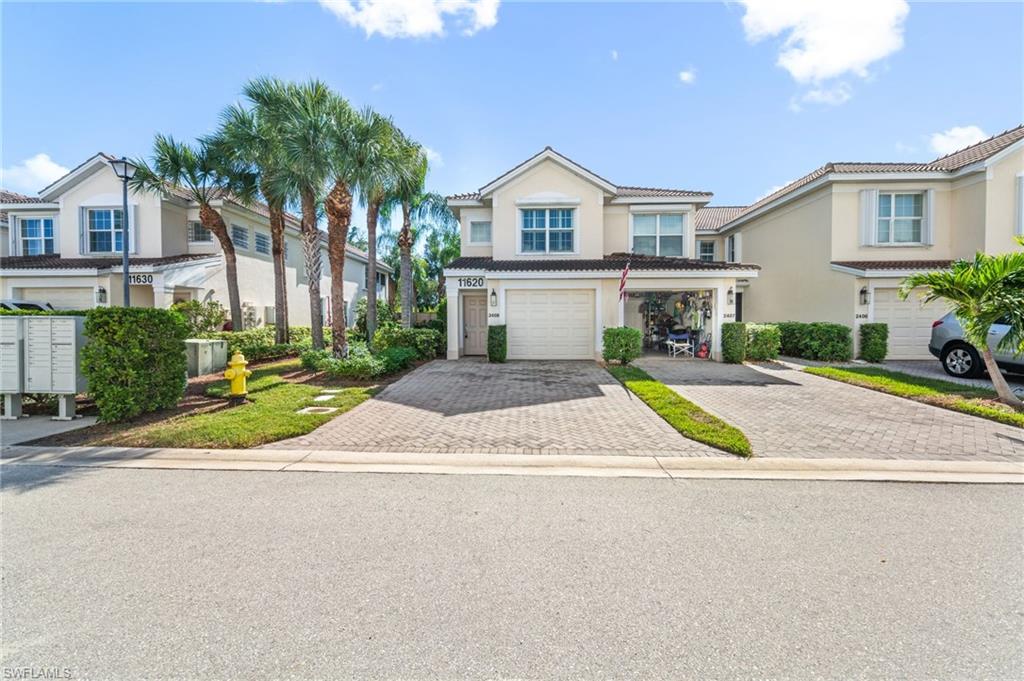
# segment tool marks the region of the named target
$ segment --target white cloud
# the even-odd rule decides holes
[[[619,57],[619,53],[617,49],[612,49],[610,52],[610,56],[613,62],[614,61],[618,61]]]
[[[377,34],[390,38],[445,36],[446,19],[450,19],[465,35],[472,35],[481,30],[493,27],[497,22],[497,11],[501,0],[319,0],[321,5],[342,20],[363,30],[368,37]]]
[[[968,126],[955,126],[943,132],[934,133],[930,137],[930,146],[933,152],[941,156],[954,152],[990,137],[980,127],[973,125]]]
[[[25,160],[19,164],[0,170],[0,186],[13,191],[28,193],[35,193],[68,173],[69,169],[55,162],[46,153],[40,153]]]
[[[799,97],[791,101],[790,106],[791,110],[800,112],[802,103],[806,103],[817,104],[827,106],[837,106],[842,104],[849,100],[852,96],[852,90],[848,84],[843,81],[834,85],[825,86],[813,88],[805,92]]]
[[[379,82],[372,84],[370,88],[372,92],[378,92],[383,91],[385,87],[383,83]]]
[[[776,185],[772,187],[754,199],[755,200],[751,203],[755,203],[771,195],[792,183],[792,182],[796,180],[790,180],[780,184]]]
[[[692,67],[688,68],[679,72],[678,77],[681,82],[685,84],[694,84],[696,77],[696,69]]]
[[[429,165],[435,168],[443,167],[444,163],[442,155],[435,150],[427,146],[423,146],[423,151],[427,158]]]

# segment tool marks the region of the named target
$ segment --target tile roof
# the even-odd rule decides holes
[[[101,257],[66,258],[59,255],[35,255],[33,256],[23,256],[7,257],[0,259],[0,269],[94,269],[117,268],[121,266],[122,262],[121,258]],[[180,255],[161,257],[129,257],[129,264],[133,266],[153,266],[173,264],[219,257],[219,254],[180,254]]]
[[[695,216],[695,230],[698,232],[708,232],[717,230],[719,227],[731,220],[744,210],[746,206],[706,206],[696,211]]]
[[[952,264],[953,260],[895,260],[873,261],[832,261],[831,264],[852,269],[867,270],[931,270],[946,269]]]
[[[644,187],[628,186],[617,186],[617,196],[624,197],[651,197],[656,198],[663,197],[667,198],[676,197],[696,197],[711,196],[710,192],[688,190]]]
[[[13,192],[0,188],[0,203],[47,203],[40,198],[27,196],[19,193]],[[0,211],[0,222],[6,222],[8,217],[7,211]]]
[[[445,269],[469,269],[496,272],[525,271],[545,272],[622,271],[629,261],[631,270],[666,271],[708,271],[761,269],[757,265],[738,263],[710,262],[686,258],[616,253],[597,259],[550,259],[494,260],[489,257],[479,257],[463,256],[452,261]]]
[[[731,220],[747,214],[828,174],[924,172],[952,172],[990,157],[1024,138],[1024,124],[929,162],[920,163],[910,162],[830,162],[753,203],[735,216]]]

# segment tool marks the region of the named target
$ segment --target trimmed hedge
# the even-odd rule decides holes
[[[801,322],[782,322],[776,324],[781,334],[781,353],[786,356],[823,361],[849,361],[853,355],[852,330],[847,326],[841,324],[822,322],[805,323]]]
[[[335,358],[328,350],[307,350],[301,353],[300,362],[305,369],[324,372],[330,376],[355,380],[370,380],[401,371],[409,367],[419,356],[415,348],[398,346],[390,347],[372,354],[363,342],[350,342],[349,347],[349,356],[344,359]]]
[[[445,349],[443,335],[431,328],[406,328],[390,324],[379,328],[375,333],[373,346],[375,351],[380,352],[386,349],[397,347],[414,348],[419,359],[434,359],[443,353]]]
[[[489,362],[502,363],[506,361],[507,355],[507,330],[505,325],[488,326],[487,355]]]
[[[275,326],[263,326],[239,331],[226,331],[202,334],[201,338],[224,340],[228,342],[229,355],[237,351],[242,353],[250,362],[294,356],[303,350],[311,347],[311,331],[309,327],[293,326],[289,327],[289,344],[275,344]],[[330,345],[331,341],[330,328],[324,328],[325,344]]]
[[[45,316],[49,315],[70,316],[87,316],[89,310],[14,310],[0,309],[0,316]]]
[[[722,356],[723,362],[730,363],[741,363],[746,359],[747,339],[746,324],[743,322],[728,322],[722,324]]]
[[[90,310],[86,316],[84,329],[89,341],[82,351],[82,369],[89,382],[88,392],[97,405],[100,420],[104,422],[122,421],[141,414],[175,406],[185,393],[187,367],[184,342],[188,335],[188,327],[183,315],[173,310],[146,308],[103,307]]]
[[[884,361],[887,355],[888,326],[884,323],[864,323],[859,327],[860,347],[860,358],[868,362],[877,363]]]
[[[781,333],[777,325],[769,324],[747,324],[747,340],[746,355],[747,359],[758,361],[774,360],[778,358],[781,344]]]
[[[629,327],[611,327],[603,330],[603,346],[602,355],[605,361],[618,361],[621,365],[626,365],[633,360],[638,358],[642,355],[643,345],[643,336],[640,330]]]

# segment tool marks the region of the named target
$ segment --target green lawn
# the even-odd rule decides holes
[[[1006,406],[996,402],[996,393],[991,390],[973,387],[938,379],[921,377],[875,367],[807,367],[803,371],[816,375],[948,409],[1024,428],[1024,413],[1016,412]]]
[[[629,390],[636,395],[685,437],[739,456],[750,457],[753,453],[749,440],[739,429],[706,412],[642,370],[633,366],[608,365],[607,370]]]
[[[179,415],[160,421],[143,425],[123,424],[98,438],[95,444],[111,444],[138,447],[221,448],[246,448],[306,434],[331,419],[351,409],[372,396],[376,387],[345,387],[330,401],[314,402],[313,398],[321,393],[323,386],[287,382],[281,375],[301,371],[298,360],[287,360],[257,368],[248,381],[248,403],[232,407],[225,402],[215,403],[209,408]],[[338,411],[327,415],[297,414],[296,410],[312,405],[338,407]],[[222,397],[228,395],[228,381],[219,381],[207,387],[206,394],[212,397]]]

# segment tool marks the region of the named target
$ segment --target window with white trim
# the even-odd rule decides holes
[[[213,235],[212,231],[206,228],[199,221],[190,221],[188,224],[188,241],[191,243],[211,243],[213,240]]]
[[[256,253],[266,255],[270,255],[271,251],[271,240],[269,235],[261,232],[255,232],[254,244]]]
[[[542,208],[538,209],[521,209],[521,226],[520,247],[522,253],[570,253],[574,251],[574,208]]]
[[[245,227],[233,224],[231,226],[231,239],[236,248],[245,249],[249,249],[249,230]]]
[[[919,244],[923,242],[924,192],[906,193],[889,193],[879,192],[878,197],[878,206],[875,244]]]
[[[639,254],[665,256],[682,256],[684,252],[684,215],[680,213],[667,213],[663,214],[647,213],[637,213],[632,216],[633,232],[633,246],[632,251]]]
[[[698,256],[699,260],[707,262],[711,262],[715,261],[715,242],[712,240],[698,240],[697,244]]]
[[[727,257],[727,262],[737,262],[736,243],[736,235],[730,235],[727,239],[726,243]]]
[[[20,231],[20,255],[37,255],[52,254],[56,252],[56,243],[54,231],[54,219],[50,217],[40,218],[19,218],[18,223]]]
[[[123,227],[123,210],[119,208],[87,208],[85,212],[86,230],[86,244],[88,253],[122,253]]]
[[[491,244],[491,221],[470,221],[470,244]]]

